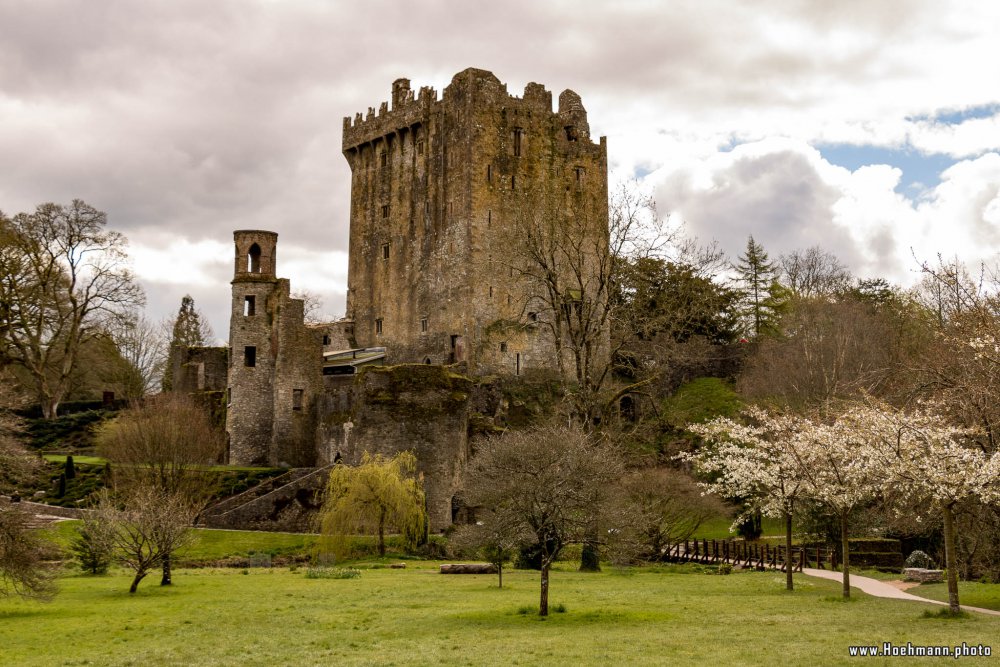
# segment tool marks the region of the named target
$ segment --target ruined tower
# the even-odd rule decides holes
[[[538,83],[528,83],[521,98],[513,96],[491,72],[470,68],[455,75],[440,99],[432,88],[423,87],[415,98],[407,78],[393,82],[391,103],[344,120],[343,152],[352,169],[349,267],[347,309],[359,346],[387,346],[390,360],[433,363],[467,362],[474,371],[518,374],[531,367],[555,367],[556,359],[550,327],[544,326],[547,315],[522,288],[512,253],[519,241],[507,234],[525,215],[586,218],[598,241],[607,237],[607,155],[605,138],[592,142],[586,112],[579,96],[569,89],[560,94],[558,110],[552,111],[552,94]]]
[[[232,293],[226,429],[230,440],[229,462],[236,465],[311,466],[316,462],[316,418],[317,400],[322,393],[322,339],[304,325],[304,305],[301,299],[291,299],[289,280],[276,278],[277,234],[269,231],[241,230],[234,232],[235,258]]]

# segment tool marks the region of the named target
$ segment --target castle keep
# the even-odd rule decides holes
[[[533,82],[517,98],[490,72],[470,68],[456,75],[440,96],[427,86],[414,95],[406,78],[393,82],[391,102],[344,120],[343,153],[352,170],[347,316],[339,322],[315,326],[304,323],[304,302],[291,297],[289,281],[277,277],[277,233],[258,230],[236,230],[227,387],[229,463],[314,469],[334,462],[359,463],[364,451],[389,455],[405,450],[415,450],[424,480],[431,527],[440,531],[455,519],[473,423],[493,423],[503,404],[475,378],[490,374],[517,376],[528,370],[557,368],[553,328],[544,326],[560,307],[572,308],[573,303],[547,304],[527,281],[517,236],[527,218],[544,218],[557,226],[575,220],[572,229],[607,247],[607,141],[592,142],[586,112],[577,93],[563,90],[553,111],[552,93]],[[183,376],[204,377],[204,364]],[[378,367],[387,362],[420,366]],[[191,369],[203,361],[191,356]]]
[[[455,76],[439,100],[434,89],[423,87],[415,97],[406,78],[393,82],[391,103],[344,120],[343,152],[352,170],[347,314],[354,322],[357,341],[362,346],[385,346],[390,360],[435,363],[466,362],[471,371],[517,374],[529,367],[554,367],[554,348],[535,322],[548,316],[544,304],[534,302],[531,291],[519,280],[518,257],[510,251],[520,240],[510,234],[522,217],[543,209],[545,214],[583,216],[607,235],[607,141],[592,142],[586,112],[578,95],[569,89],[560,94],[557,112],[552,110],[552,94],[538,83],[528,83],[522,97],[514,97],[491,72],[469,68]]]

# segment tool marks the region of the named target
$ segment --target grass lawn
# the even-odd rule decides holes
[[[959,601],[963,605],[992,609],[1000,611],[1000,584],[987,584],[976,582],[969,582],[959,581]],[[906,591],[913,594],[935,600],[948,601],[947,582],[923,584]]]
[[[797,575],[797,591],[785,593],[781,573],[741,572],[726,576],[693,573],[698,569],[682,565],[581,575],[566,564],[552,574],[551,604],[567,608],[543,621],[536,616],[538,573],[513,571],[505,576],[505,589],[497,589],[495,576],[439,575],[437,562],[410,562],[406,570],[364,569],[357,579],[310,579],[303,569],[179,570],[173,587],[161,588],[152,576],[134,596],[127,595],[129,577],[123,572],[104,577],[65,576],[58,596],[50,603],[0,599],[0,661],[5,665],[493,665],[834,664],[854,664],[847,647],[856,644],[999,644],[1000,618],[977,615],[959,621],[920,617],[927,605],[865,597],[847,605],[837,601],[840,584]],[[869,659],[866,664],[895,664]]]
[[[246,556],[254,553],[275,555],[312,555],[317,536],[308,534],[206,529],[192,529],[192,542],[177,553],[177,561],[194,560],[201,561],[218,560],[231,556]],[[62,547],[67,547],[76,535],[76,527],[80,521],[61,521],[50,527],[48,531],[54,541]]]
[[[730,533],[729,529],[733,521],[732,517],[716,517],[705,522],[701,525],[695,535],[696,539],[721,540],[738,536],[734,533]],[[780,518],[762,517],[762,536],[767,537],[781,537],[780,541],[783,545],[785,527],[783,522]]]
[[[80,464],[91,465],[98,465],[102,466],[108,461],[102,457],[87,455],[74,455],[74,463],[78,465]],[[49,462],[65,464],[67,455],[63,454],[43,454],[43,458]]]

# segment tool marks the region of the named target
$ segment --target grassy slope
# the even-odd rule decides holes
[[[435,563],[411,563],[407,570],[366,570],[354,580],[307,579],[286,569],[241,571],[183,570],[177,573],[175,586],[164,590],[148,580],[132,598],[126,592],[128,576],[63,578],[61,594],[49,604],[0,599],[0,644],[4,665],[297,664],[761,664],[776,662],[795,664],[853,664],[847,645],[911,641],[917,644],[994,643],[1000,629],[1000,619],[982,616],[956,621],[920,618],[924,605],[864,597],[849,605],[830,602],[840,584],[800,577],[796,593],[784,593],[780,573],[742,573],[729,576],[678,574],[679,567],[587,575],[566,569],[553,573],[552,604],[565,604],[569,611],[544,619],[518,613],[519,607],[537,604],[537,573],[510,572],[501,591],[492,576],[440,576]]]

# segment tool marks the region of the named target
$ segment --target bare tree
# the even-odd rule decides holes
[[[884,388],[897,361],[894,332],[885,317],[866,305],[851,300],[831,301],[810,299],[798,301],[793,312],[787,315],[782,322],[784,337],[762,340],[747,361],[738,383],[742,393],[756,399],[777,398],[790,406],[811,408],[827,406],[833,400],[856,397],[864,393],[878,394]]]
[[[0,596],[6,596],[12,593],[24,597],[43,599],[49,599],[55,594],[54,573],[44,562],[51,559],[53,548],[31,525],[29,515],[15,505],[4,502],[0,507]]]
[[[204,472],[205,467],[216,463],[224,448],[223,433],[213,425],[206,411],[187,397],[179,394],[165,394],[136,405],[121,415],[99,436],[98,451],[114,464],[113,468],[115,488],[129,495],[135,489],[155,489],[177,500],[170,502],[175,511],[184,513],[176,519],[190,525],[208,502],[214,489],[212,478]],[[163,568],[162,586],[171,584],[171,565],[169,544],[163,544],[158,550]]]
[[[139,484],[120,491],[114,499],[105,491],[96,509],[98,520],[95,524],[102,533],[98,541],[112,545],[115,558],[135,573],[128,592],[135,593],[140,582],[153,570],[163,565],[173,552],[185,544],[190,535],[191,518],[193,509],[189,500],[180,494],[170,492],[149,484]]]
[[[163,370],[165,343],[160,327],[152,323],[140,314],[134,313],[127,317],[115,319],[107,325],[106,330],[114,342],[125,363],[115,379],[124,392],[124,398],[131,400],[142,398],[151,393],[159,384]]]
[[[51,203],[38,206],[34,214],[22,213],[10,219],[0,215],[0,339],[4,357],[25,369],[32,379],[34,392],[46,418],[55,418],[60,402],[67,392],[81,345],[90,338],[100,334],[102,322],[125,315],[144,302],[144,296],[127,264],[126,239],[120,233],[106,230],[106,215],[80,200],[75,200],[67,207]]]
[[[24,481],[30,478],[40,465],[40,459],[26,450],[17,438],[22,426],[22,421],[13,410],[25,405],[24,393],[11,375],[8,369],[0,369],[0,490],[10,492],[15,490]]]
[[[633,543],[626,553],[633,554],[644,560],[659,561],[669,548],[690,539],[706,520],[727,514],[732,510],[716,496],[704,494],[695,481],[682,472],[671,468],[648,468],[632,472],[625,476],[622,483],[623,496],[622,501],[628,509],[629,520],[626,527],[626,537]]]
[[[851,274],[836,256],[823,250],[818,246],[813,246],[804,250],[797,250],[779,257],[780,280],[793,296],[800,298],[830,297],[846,291],[851,285]]]
[[[610,490],[622,474],[623,466],[620,456],[608,442],[574,427],[547,425],[523,431],[511,431],[482,440],[471,462],[467,479],[466,498],[470,505],[484,508],[494,515],[497,525],[508,537],[517,540],[525,539],[541,553],[540,598],[539,615],[547,616],[550,567],[566,544],[594,541],[595,526],[600,526],[610,510]]]
[[[617,386],[613,374],[620,351],[643,332],[662,331],[673,327],[666,322],[677,314],[665,310],[651,311],[641,299],[631,298],[654,266],[689,267],[693,275],[705,277],[721,258],[714,248],[703,249],[682,238],[679,231],[658,216],[654,200],[627,182],[613,191],[607,216],[578,209],[574,201],[563,201],[560,195],[518,190],[517,214],[498,227],[495,247],[505,248],[503,258],[521,291],[521,318],[530,316],[532,325],[545,330],[554,347],[554,354],[561,376],[572,380],[572,401],[577,416],[587,427],[634,386]],[[647,384],[653,380],[645,375],[634,383]],[[655,323],[656,316],[664,320],[663,325]]]
[[[459,526],[449,539],[450,547],[459,552],[472,552],[480,555],[497,568],[498,588],[502,588],[504,567],[515,555],[519,546],[527,541],[528,537],[518,526],[509,524],[510,517],[486,511],[474,524]]]
[[[321,296],[309,290],[301,289],[292,294],[290,298],[303,300],[303,314],[305,323],[314,325],[331,321],[334,319],[323,312],[324,303]]]

